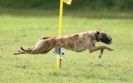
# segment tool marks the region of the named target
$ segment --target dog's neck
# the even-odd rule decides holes
[[[95,39],[98,43],[100,41],[99,36],[99,34],[95,33]]]
[[[96,33],[98,32],[88,32],[92,34],[89,34],[93,40],[96,40],[94,41],[99,42],[100,41],[99,34]]]

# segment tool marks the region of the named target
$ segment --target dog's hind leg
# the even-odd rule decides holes
[[[23,51],[17,51],[19,52],[15,52],[14,55],[25,54],[29,54],[27,52]]]
[[[21,51],[15,52],[14,55],[25,54],[41,54],[41,50],[38,48],[32,47],[34,48],[28,48],[27,50],[21,47]]]
[[[45,54],[53,48],[53,45],[51,48],[51,45],[50,45],[48,40],[41,40],[30,50],[30,54]],[[51,42],[51,44],[52,44],[52,43]]]
[[[27,49],[27,50],[22,48],[21,46],[21,51],[20,51],[16,53],[14,53],[15,55],[20,54],[45,54],[51,50],[55,45],[55,40],[52,38],[46,39],[48,38],[42,38],[42,39],[38,41],[36,45],[32,48]]]

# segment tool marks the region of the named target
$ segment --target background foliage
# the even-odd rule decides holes
[[[67,8],[65,9],[75,9],[90,10],[107,10],[122,11],[132,11],[133,9],[133,0],[73,0],[73,5],[65,7]],[[56,9],[58,6],[59,0],[0,0],[0,7],[15,8],[39,8],[52,9]]]

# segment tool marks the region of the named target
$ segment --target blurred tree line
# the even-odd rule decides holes
[[[65,6],[66,9],[73,10],[73,9],[76,10],[76,9],[83,10],[107,10],[111,11],[109,10],[118,11],[133,11],[133,0],[73,0],[73,2],[71,6]],[[48,9],[55,9],[59,7],[59,0],[0,0],[0,8],[33,8]]]

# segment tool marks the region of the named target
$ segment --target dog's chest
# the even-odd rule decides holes
[[[79,52],[83,51],[87,49],[87,43],[86,42],[90,43],[88,41],[88,40],[81,37],[75,39],[73,39],[69,42],[68,43],[66,46],[67,48],[74,51]]]
[[[72,49],[73,51],[80,52],[86,50],[86,47],[81,44],[77,45],[75,45]]]

